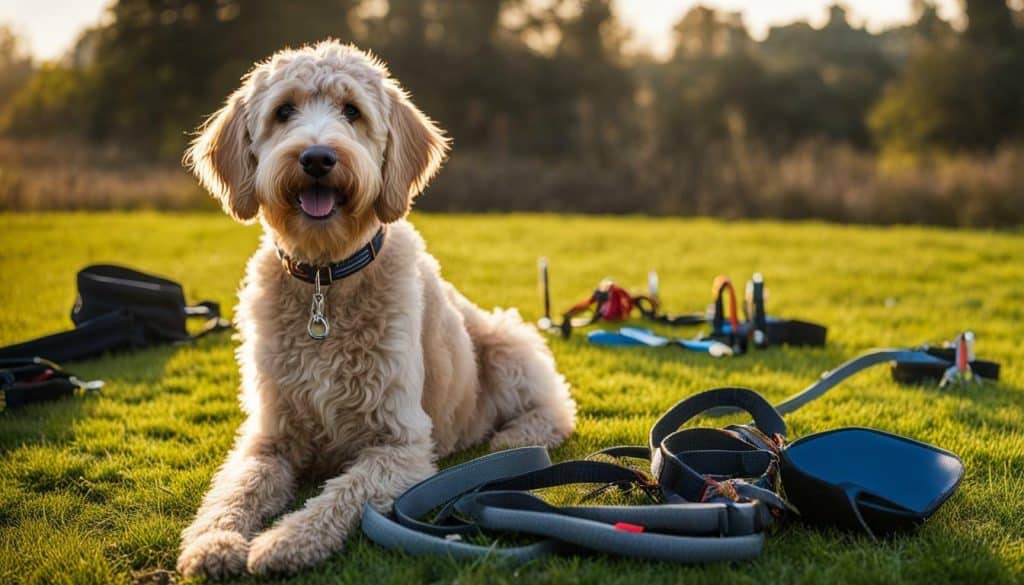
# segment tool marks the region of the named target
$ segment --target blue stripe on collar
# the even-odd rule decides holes
[[[320,273],[320,283],[325,286],[356,273],[372,263],[379,253],[383,245],[385,233],[384,227],[382,225],[370,241],[370,242],[348,257],[341,261],[320,266],[316,266],[296,261],[277,247],[278,254],[286,271],[294,277],[309,283],[315,283],[317,273]]]

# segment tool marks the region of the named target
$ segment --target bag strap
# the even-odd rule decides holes
[[[714,305],[714,313],[712,319],[712,335],[727,338],[731,346],[738,350],[745,349],[747,331],[745,326],[740,323],[737,310],[737,299],[734,287],[728,276],[721,275],[715,278],[714,289],[715,298]],[[729,293],[729,308],[727,316],[725,311],[724,298],[725,293]],[[728,316],[728,325],[724,322]]]
[[[111,351],[142,348],[147,345],[147,324],[129,311],[122,309],[104,314],[79,324],[73,329],[0,348],[0,359],[31,358],[40,357],[57,362],[68,362],[97,357]],[[185,339],[194,340],[210,333],[232,328],[228,321],[220,317],[219,305],[211,301],[204,301],[194,306],[186,307],[186,317],[204,317],[208,320],[200,331]]]
[[[570,506],[556,507],[545,504],[545,510],[564,515],[612,524],[623,522],[643,527],[646,531],[694,536],[740,536],[761,532],[766,526],[747,510],[730,502],[706,503],[678,502],[673,504],[628,506]],[[664,488],[639,471],[604,461],[578,460],[563,462],[517,476],[487,483],[474,490],[472,494],[498,493],[525,493],[534,490],[577,484],[603,484],[583,499],[586,500],[612,487],[628,492],[634,489],[640,489],[653,504],[661,504],[660,492]],[[469,495],[454,502],[454,507],[457,511],[461,502]],[[448,516],[444,509],[439,517]]]
[[[43,357],[56,362],[69,362],[98,356],[112,350],[143,347],[146,342],[146,332],[144,324],[129,312],[121,310],[105,314],[82,323],[74,329],[37,338],[29,341],[0,348],[0,359]]]
[[[188,336],[193,341],[210,333],[230,329],[232,328],[231,323],[221,317],[220,305],[213,301],[206,300],[200,302],[195,305],[185,307],[185,314],[186,318],[203,317],[207,319],[202,329],[195,334]]]
[[[703,324],[708,321],[708,316],[702,313],[676,314],[678,315],[659,313],[659,304],[653,297],[640,295],[642,296],[633,296],[634,305],[639,311],[644,318],[671,326],[686,326]]]
[[[730,407],[743,410],[751,414],[758,429],[769,437],[780,435],[784,438],[786,434],[785,422],[775,408],[756,392],[747,388],[733,387],[723,387],[702,392],[681,400],[662,415],[651,429],[649,443],[652,452],[674,431],[698,415],[715,408]]]

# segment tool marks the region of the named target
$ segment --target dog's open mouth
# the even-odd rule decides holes
[[[344,204],[344,196],[339,190],[322,185],[316,184],[300,192],[297,199],[300,210],[307,216],[314,219],[325,219],[333,215],[340,205]]]

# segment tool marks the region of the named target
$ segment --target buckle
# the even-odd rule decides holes
[[[316,267],[316,272],[313,277],[319,277],[320,282],[324,285],[330,285],[333,281],[333,275],[332,270],[330,265],[324,266]]]

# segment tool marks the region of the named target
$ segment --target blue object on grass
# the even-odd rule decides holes
[[[711,354],[716,357],[732,355],[732,348],[720,342],[712,340],[691,340],[661,336],[648,329],[629,327],[623,327],[618,332],[601,330],[593,331],[588,334],[588,342],[598,345],[611,346],[637,346],[660,347],[668,345],[676,345],[688,350]]]

